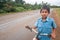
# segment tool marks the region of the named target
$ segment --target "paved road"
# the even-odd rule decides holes
[[[7,15],[0,17],[0,40],[32,40],[32,38],[33,38],[35,33],[31,32],[24,27],[24,26],[28,25],[32,27],[33,25],[34,27],[34,22],[39,18],[40,14],[39,15],[39,10],[35,10],[35,11],[24,12],[20,13]]]

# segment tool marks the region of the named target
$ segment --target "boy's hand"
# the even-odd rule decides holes
[[[56,34],[54,33],[52,33],[51,36],[54,40],[56,38]]]

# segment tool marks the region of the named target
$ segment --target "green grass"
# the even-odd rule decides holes
[[[9,13],[0,13],[0,17],[1,16],[12,14],[15,14],[15,12],[11,12]]]

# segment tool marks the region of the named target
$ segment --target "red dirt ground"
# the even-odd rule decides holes
[[[52,13],[51,17],[53,17],[54,18],[57,25],[56,34],[56,39],[54,40],[60,40],[60,19],[56,10],[53,10]]]

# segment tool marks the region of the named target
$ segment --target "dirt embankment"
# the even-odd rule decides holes
[[[57,25],[56,34],[56,39],[54,40],[60,40],[60,19],[58,14],[56,10],[53,10],[52,13],[51,17],[53,17],[54,18]]]

